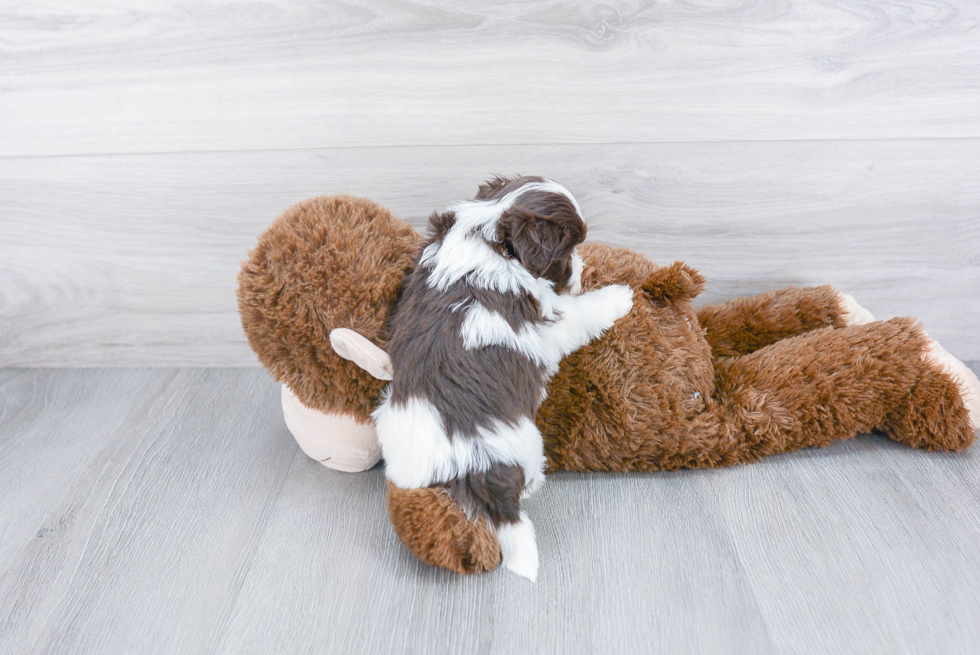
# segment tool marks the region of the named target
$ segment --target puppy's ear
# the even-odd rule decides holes
[[[567,258],[574,247],[584,239],[584,224],[546,218],[516,208],[504,213],[498,223],[497,236],[510,256],[516,257],[529,272],[536,277],[543,277],[555,263]]]

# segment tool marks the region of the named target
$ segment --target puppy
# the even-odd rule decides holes
[[[416,267],[408,277],[392,318],[389,348],[394,375],[374,416],[389,481],[401,488],[443,487],[474,521],[483,517],[497,534],[505,567],[534,581],[537,575],[538,557],[532,523],[520,508],[520,500],[543,483],[545,462],[542,439],[533,419],[561,358],[600,335],[632,308],[632,290],[619,284],[581,294],[582,261],[575,250],[587,234],[578,204],[566,188],[539,176],[511,179],[497,178],[480,187],[476,199],[459,203],[430,218],[430,234]]]

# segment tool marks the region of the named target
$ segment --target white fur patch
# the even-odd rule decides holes
[[[521,512],[520,521],[514,524],[504,524],[498,527],[496,532],[500,545],[503,565],[509,570],[535,583],[539,564],[535,535],[533,526],[526,514]]]
[[[572,270],[568,285],[570,295],[579,295],[582,293],[581,278],[584,267],[584,262],[576,247],[572,255],[571,262]]]
[[[581,212],[578,203],[569,191],[559,184],[548,180],[529,183],[496,200],[476,200],[466,201],[450,206],[447,210],[454,212],[456,220],[441,242],[431,244],[425,248],[420,259],[420,264],[430,270],[428,281],[429,287],[444,290],[457,281],[468,276],[471,283],[480,287],[505,292],[517,293],[522,289],[534,286],[534,277],[518,262],[501,256],[486,243],[495,240],[497,222],[501,215],[511,207],[522,194],[535,191],[559,194],[567,197],[581,217]]]
[[[387,389],[382,402],[373,414],[386,467],[386,476],[397,486],[403,488],[419,488],[457,478],[469,472],[488,470],[493,463],[511,464],[523,467],[527,485],[535,488],[543,482],[545,461],[542,439],[532,419],[522,418],[515,427],[502,422],[496,422],[488,429],[480,428],[476,438],[455,437],[451,440],[447,437],[441,416],[432,404],[423,399],[411,398],[403,405],[391,405]]]
[[[614,285],[575,296],[555,294],[552,290],[546,297],[549,301],[545,316],[552,320],[543,324],[528,324],[515,331],[502,316],[480,304],[471,305],[462,324],[460,335],[466,349],[476,349],[491,345],[501,345],[518,351],[554,375],[562,358],[600,335],[632,308],[632,290],[624,285]]]
[[[553,364],[557,352],[554,348],[549,348],[549,344],[543,341],[539,329],[532,324],[527,324],[516,332],[504,317],[480,304],[476,303],[468,309],[460,333],[465,349],[471,350],[493,345],[501,345],[518,351],[538,365],[547,367]]]
[[[523,288],[533,285],[534,278],[519,262],[502,257],[490,247],[486,241],[472,234],[464,235],[453,232],[454,228],[444,238],[441,250],[438,242],[425,247],[419,264],[430,269],[428,283],[430,287],[446,290],[450,285],[469,275],[469,281],[479,287],[505,292],[518,293]],[[453,254],[444,257],[444,250]]]

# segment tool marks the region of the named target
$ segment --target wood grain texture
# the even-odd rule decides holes
[[[271,384],[264,376],[214,370],[178,371],[3,372],[3,394],[18,397],[41,386],[47,390],[36,421],[22,423],[17,410],[0,425],[6,468],[39,467],[72,473],[56,477],[50,474],[19,487],[22,493],[2,495],[3,514],[24,517],[0,555],[0,652],[164,652],[185,653],[202,648],[201,638],[222,625],[242,573],[246,569],[294,455],[280,413],[272,403],[254,403],[255,396],[268,394]],[[55,434],[46,438],[55,444],[42,451],[33,445],[38,422],[51,424],[71,418],[72,439]],[[72,404],[73,387],[105,387]]]
[[[968,653],[980,642],[980,565],[980,526],[978,508],[977,450],[973,448],[963,458],[947,455],[928,457],[881,438],[864,438],[823,450],[804,452],[764,471],[749,466],[712,479],[739,557],[772,639],[779,652],[814,652],[814,644],[827,643],[825,650],[859,651],[855,644],[870,643],[882,653]],[[940,624],[933,619],[940,613],[946,617]]]
[[[980,359],[980,303],[980,216],[980,140],[808,142],[307,150],[267,152],[0,159],[0,366],[233,366],[257,364],[241,333],[234,296],[236,270],[259,234],[284,207],[315,194],[345,192],[371,197],[421,228],[428,214],[455,199],[473,196],[477,182],[495,173],[542,173],[564,182],[580,200],[589,225],[589,238],[633,248],[664,264],[680,259],[701,270],[710,280],[704,300],[713,301],[789,285],[833,284],[850,292],[881,319],[903,314],[920,317],[931,334],[961,359]]]
[[[123,422],[141,397],[158,393],[161,382],[159,375],[148,375],[135,371],[120,371],[110,374],[94,371],[32,373],[27,371],[3,370],[0,374],[0,423],[3,427],[3,437],[0,441],[0,497],[18,500],[0,504],[0,570],[5,569],[21,547],[33,537],[43,538],[59,528],[43,524],[44,517],[96,456],[109,445],[111,435]],[[51,411],[55,403],[60,411]]]
[[[50,1],[0,6],[0,89],[0,156],[426,145],[611,143],[616,142],[980,137],[980,6],[970,0],[913,0],[865,5],[842,1],[723,3],[708,0],[680,3],[642,1],[478,3],[361,0],[320,2],[220,0],[192,4],[151,0],[69,4]]]
[[[0,493],[0,517],[13,519],[0,542],[0,652],[117,652],[610,653],[970,653],[980,638],[980,449],[942,456],[903,448],[878,435],[729,469],[643,475],[555,475],[527,504],[541,547],[542,568],[536,585],[501,570],[467,579],[421,564],[399,544],[385,518],[382,469],[352,475],[331,471],[303,456],[282,425],[275,386],[260,370],[147,370],[0,371],[0,449],[4,474],[43,465],[51,470],[17,483],[24,493]],[[45,440],[45,426],[71,425],[70,435]]]

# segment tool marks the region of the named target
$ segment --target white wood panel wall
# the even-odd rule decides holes
[[[346,191],[377,199],[420,227],[431,210],[472,194],[478,181],[494,173],[544,174],[564,182],[580,198],[594,239],[630,246],[663,263],[682,258],[709,275],[708,301],[794,284],[832,283],[852,292],[878,316],[916,315],[955,355],[980,360],[980,36],[980,4],[967,0],[857,4],[849,2],[553,2],[498,3],[361,1],[341,2],[0,2],[0,366],[254,365],[241,332],[233,296],[237,267],[257,235],[283,207],[312,195]]]

